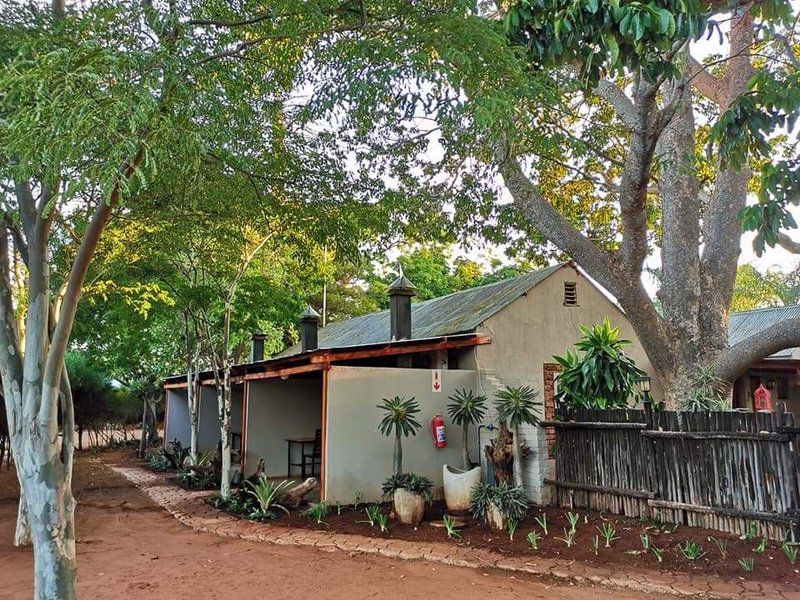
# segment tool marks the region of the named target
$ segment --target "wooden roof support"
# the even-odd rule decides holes
[[[477,335],[473,337],[458,339],[446,339],[435,343],[425,342],[414,344],[388,345],[383,347],[348,351],[334,350],[310,357],[311,363],[320,363],[367,358],[371,358],[445,350],[471,347],[491,343],[491,335]]]

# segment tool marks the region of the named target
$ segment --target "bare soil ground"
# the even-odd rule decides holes
[[[600,588],[563,586],[544,579],[370,556],[320,552],[311,548],[281,547],[224,538],[187,529],[155,505],[128,482],[102,465],[91,453],[77,454],[74,489],[78,500],[77,518],[79,581],[79,595],[83,598],[114,600],[125,598],[213,599],[234,598],[318,599],[402,598],[517,599],[638,599],[646,596]],[[17,484],[13,470],[0,470],[0,600],[32,597],[33,556],[30,548],[18,549],[11,545],[16,514]]]

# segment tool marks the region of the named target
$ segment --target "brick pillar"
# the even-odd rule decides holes
[[[561,366],[553,363],[546,363],[543,365],[544,399],[544,416],[545,420],[553,420],[555,415],[555,377],[561,370]],[[555,428],[549,427],[546,431],[548,454],[549,458],[554,458]]]

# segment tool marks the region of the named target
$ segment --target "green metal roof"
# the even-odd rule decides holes
[[[412,303],[412,339],[423,339],[440,337],[473,331],[483,322],[523,295],[566,264],[563,263],[498,282],[454,293],[425,301]],[[335,348],[387,342],[390,338],[389,310],[385,310],[332,323],[319,330],[319,349]],[[283,351],[279,357],[300,353],[300,344]]]
[[[800,316],[800,305],[783,306],[731,313],[729,327],[729,344],[733,345],[753,335],[774,324]],[[770,356],[770,359],[791,358],[794,350],[790,348],[778,352]]]

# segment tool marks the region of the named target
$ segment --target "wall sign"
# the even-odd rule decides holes
[[[437,393],[441,393],[442,389],[442,372],[440,369],[432,370],[432,392]]]

